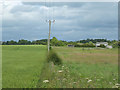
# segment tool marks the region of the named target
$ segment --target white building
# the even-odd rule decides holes
[[[97,48],[98,47],[101,45],[108,46],[108,43],[106,42],[98,42],[95,44]]]
[[[113,47],[109,45],[107,46],[105,47],[111,49],[113,48]]]

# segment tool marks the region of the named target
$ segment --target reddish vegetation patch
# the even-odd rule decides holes
[[[85,58],[87,56],[118,56],[118,54],[110,54],[98,53],[71,53],[71,55],[76,55],[83,56],[84,54]]]
[[[76,62],[75,61],[79,63],[87,63],[85,62],[93,64],[99,63],[103,63],[105,64],[109,63],[114,64],[118,64],[118,54],[117,50],[112,49],[114,50],[106,49],[98,49],[100,50],[96,49],[90,49],[92,50],[87,49],[83,50],[78,48],[65,48],[61,47],[63,48],[55,48],[56,51],[63,60],[68,61],[72,61]]]

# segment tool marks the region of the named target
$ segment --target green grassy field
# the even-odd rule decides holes
[[[19,46],[3,46],[2,52],[3,72],[2,70],[3,80],[3,88],[14,87],[19,88],[17,87],[24,88],[37,88],[65,88],[112,88],[117,87],[114,85],[118,83],[118,50],[116,49],[90,49],[84,48],[86,49],[78,48],[58,47],[54,47],[53,49],[58,55],[62,60],[63,64],[58,66],[59,65],[53,65],[53,63],[46,63],[46,56],[47,51],[46,46],[42,46],[36,45],[37,46],[32,45],[28,46],[21,46],[17,45]],[[44,80],[48,80],[50,82],[43,82]]]
[[[82,48],[76,48],[58,47],[54,47],[55,53],[56,51],[58,55],[63,61],[63,65],[59,66],[52,66],[52,63],[50,67],[49,65],[49,69],[50,70],[46,69],[50,74],[45,76],[45,74],[43,74],[44,76],[40,82],[39,87],[48,87],[53,88],[51,87],[57,88],[55,87],[62,88],[83,88],[114,88],[118,87],[116,85],[118,82],[118,50],[116,49],[87,49],[87,48],[83,50]],[[49,80],[49,83],[45,83],[43,84],[42,80]],[[63,72],[60,72],[61,71]]]
[[[2,87],[5,88],[35,88],[37,84],[42,70],[41,70],[44,64],[44,62],[46,58],[46,46],[36,46],[38,45],[34,46],[30,45],[32,46],[28,45],[30,46],[24,45],[26,46],[19,45],[21,46],[17,45],[13,46],[9,45],[11,46],[2,46]]]

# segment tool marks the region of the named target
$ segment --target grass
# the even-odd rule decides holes
[[[118,83],[118,49],[100,49],[78,48],[58,47],[54,47],[53,50],[57,53],[53,55],[58,55],[60,60],[61,58],[62,60],[62,64],[58,65],[54,65],[54,63],[52,62],[46,62],[46,57],[47,53],[46,46],[32,45],[24,45],[22,46],[17,45],[13,46],[3,46],[2,54],[3,64],[3,74],[2,72],[3,78],[3,88],[116,88],[116,84]],[[46,80],[48,80],[48,82],[42,82]]]
[[[87,48],[83,50],[82,48],[74,48],[58,47],[54,47],[54,49],[57,53],[62,59],[63,61],[63,65],[57,66],[50,63],[49,64],[49,69],[48,67],[46,68],[45,66],[44,70],[49,73],[48,75],[46,76],[43,71],[44,78],[40,79],[38,86],[38,87],[51,88],[114,88],[118,87],[116,85],[118,82],[118,54],[117,49],[89,49]],[[49,80],[49,83],[43,83],[44,80]],[[58,72],[61,71],[63,72]]]
[[[27,46],[29,45],[17,45],[13,46],[11,45],[9,46],[2,46],[2,87],[5,88],[35,88],[38,82],[42,68],[44,64],[46,57],[46,46],[31,45]]]

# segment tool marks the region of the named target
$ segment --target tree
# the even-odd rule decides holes
[[[10,40],[12,41],[8,41],[7,40],[6,45],[16,45],[18,43],[16,41]],[[4,42],[4,44],[5,44],[5,43]]]
[[[36,41],[32,41],[31,44],[36,44]]]
[[[120,48],[120,41],[118,41],[118,48]]]
[[[60,40],[59,42],[58,40],[57,46],[64,46],[64,43]]]
[[[7,45],[5,41],[1,43],[3,44],[1,45]]]
[[[56,46],[58,45],[58,41],[56,37],[52,37],[54,38],[51,40],[51,45]]]
[[[18,44],[23,45],[27,45],[27,42],[29,41],[22,39],[18,41]]]
[[[119,43],[118,42],[114,40],[112,43],[113,48],[114,48],[118,47]]]
[[[95,47],[94,43],[91,41],[89,43],[89,47]]]
[[[27,45],[31,45],[31,41],[27,41]]]

